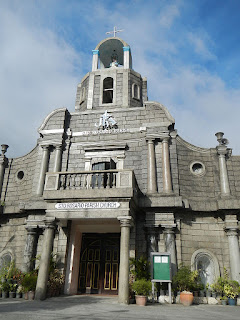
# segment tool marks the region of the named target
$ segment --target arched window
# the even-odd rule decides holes
[[[133,83],[132,88],[132,97],[136,99],[140,99],[140,90],[139,86],[135,83]]]
[[[191,265],[194,270],[198,270],[201,280],[202,284],[203,283],[205,287],[207,283],[212,284],[220,275],[220,273],[218,261],[214,254],[206,249],[199,249],[193,253],[191,260]]]
[[[113,101],[113,78],[109,77],[108,77],[103,80],[103,101],[101,102],[106,103],[112,103]]]
[[[12,261],[12,256],[10,252],[5,252],[5,253],[1,255],[0,260],[0,272],[5,266],[9,266]]]

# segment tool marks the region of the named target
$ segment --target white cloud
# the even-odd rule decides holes
[[[204,37],[196,33],[190,32],[188,34],[188,38],[189,42],[193,45],[194,50],[198,55],[207,60],[214,60],[216,59],[216,55],[214,54],[208,49],[207,44],[208,40],[207,42],[206,36]]]
[[[174,20],[178,15],[179,17],[179,10],[178,6],[174,4],[175,5],[168,5],[162,9],[160,14],[159,17],[159,23],[162,27],[169,28],[172,26]]]
[[[7,143],[10,147],[8,152],[8,156],[20,156],[30,151],[36,143],[37,136],[37,129],[47,114],[55,108],[66,106],[73,109],[77,80],[74,75],[74,68],[76,63],[81,64],[80,58],[73,49],[62,40],[58,38],[50,31],[46,29],[27,24],[27,18],[23,15],[19,15],[8,9],[2,7],[0,15],[0,40],[1,44],[0,59],[1,64],[0,83],[0,102],[2,118],[0,130],[1,143]]]

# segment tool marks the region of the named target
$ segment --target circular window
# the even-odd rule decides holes
[[[193,162],[192,164],[191,162],[190,169],[191,173],[195,174],[193,175],[202,176],[204,173],[205,175],[205,165],[203,163],[199,162]]]
[[[20,180],[22,180],[24,177],[24,172],[23,171],[19,171],[17,174],[17,178]]]

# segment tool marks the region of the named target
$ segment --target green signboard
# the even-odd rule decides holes
[[[159,282],[164,281],[162,282],[167,281],[165,282],[171,281],[171,257],[169,253],[165,253],[153,252],[152,254],[151,252],[152,262],[151,260],[152,272],[152,279],[154,280],[158,280]]]

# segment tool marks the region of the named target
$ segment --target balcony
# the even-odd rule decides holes
[[[95,171],[62,172],[46,173],[45,183],[43,196],[45,200],[73,199],[112,198],[121,198],[125,197],[129,198],[134,196],[134,190],[137,190],[137,186],[134,174],[132,170],[97,170]]]

